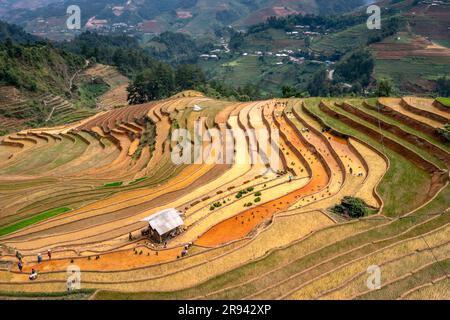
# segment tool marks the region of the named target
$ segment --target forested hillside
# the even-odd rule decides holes
[[[45,92],[59,94],[70,91],[70,80],[72,76],[76,71],[84,66],[84,60],[80,57],[63,50],[54,47],[48,43],[20,44],[8,40],[0,44],[0,83],[4,85],[12,85],[18,88],[34,92]]]
[[[19,27],[0,22],[0,135],[25,128],[40,126],[56,125],[79,120],[95,113],[96,99],[113,87],[102,78],[83,73],[95,63],[78,54],[47,41],[28,34]]]
[[[245,101],[276,97],[343,96],[355,95],[369,97],[417,94],[435,97],[448,95],[449,85],[446,69],[450,63],[449,37],[441,30],[446,24],[442,17],[450,14],[450,5],[444,2],[430,7],[423,1],[404,0],[400,1],[387,1],[382,12],[382,30],[367,30],[365,9],[342,15],[290,14],[286,16],[273,16],[265,21],[250,25],[243,31],[236,28],[218,28],[214,36],[200,37],[168,31],[155,36],[89,31],[81,33],[71,41],[53,42],[29,34],[17,26],[0,22],[0,86],[18,89],[22,98],[34,106],[32,114],[39,114],[30,125],[65,122],[80,118],[70,116],[59,119],[53,116],[54,104],[78,108],[90,111],[99,105],[109,109],[130,102],[134,104],[169,97],[183,90],[196,90],[215,98]],[[83,74],[87,67],[94,71]],[[321,11],[328,5],[320,4]],[[426,21],[435,27],[426,27]],[[200,5],[195,2],[184,5]],[[165,5],[179,5],[174,2]],[[339,4],[330,2],[328,6]],[[11,116],[9,112],[2,113]]]

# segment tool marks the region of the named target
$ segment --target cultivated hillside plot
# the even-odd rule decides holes
[[[119,107],[128,105],[127,88],[129,84],[129,79],[121,74],[117,69],[113,67],[100,64],[97,64],[92,67],[88,69],[83,73],[88,76],[94,78],[98,77],[102,79],[106,82],[109,87],[109,90],[98,98],[98,107],[103,110],[107,110]]]
[[[191,90],[165,100],[140,105],[119,107],[123,101],[113,95],[102,98],[106,105],[101,113],[63,126],[22,131],[0,138],[0,295],[37,297],[51,293],[57,297],[67,291],[68,267],[81,269],[81,297],[97,298],[170,299],[180,298],[199,299],[375,299],[448,298],[448,288],[443,284],[450,273],[450,233],[449,145],[441,133],[450,118],[450,113],[431,100],[414,98],[369,100],[319,99],[285,99],[242,103],[213,100]],[[348,196],[361,199],[367,209],[364,215],[352,219],[350,212],[331,210]],[[366,286],[367,267],[378,265],[382,271],[381,289],[373,291]],[[122,88],[126,79],[116,79],[113,71],[98,65],[92,72],[111,80],[110,87]],[[145,219],[166,209],[168,226],[149,224]],[[203,146],[201,161],[188,161],[198,146]],[[22,254],[23,270],[19,271],[17,253]],[[38,273],[36,280],[28,280],[32,269]],[[187,131],[190,141],[179,135]]]

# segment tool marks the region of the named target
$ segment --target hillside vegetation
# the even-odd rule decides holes
[[[449,186],[450,147],[436,132],[450,120],[450,112],[437,104],[435,100],[415,97],[367,99],[326,98],[278,99],[242,103],[210,99],[195,91],[186,91],[167,99],[109,110],[80,122],[52,128],[40,128],[7,135],[0,145],[0,189],[7,197],[0,197],[0,294],[9,297],[44,297],[65,298],[67,265],[75,264],[83,270],[82,291],[74,291],[72,298],[123,299],[403,299],[420,294],[424,298],[446,299],[441,284],[449,275]],[[197,120],[203,128],[232,128],[234,133],[266,128],[268,135],[255,135],[256,144],[250,145],[250,139],[232,139],[232,165],[221,164],[218,152],[205,152],[205,162],[176,164],[170,156],[177,146],[171,139],[175,129],[182,128],[198,135]],[[167,208],[177,208],[184,224],[162,244],[145,236],[146,218]],[[268,161],[242,162],[269,142],[276,142],[280,149]],[[367,268],[372,265],[381,267],[383,280],[380,290],[369,290],[366,284]],[[53,252],[53,257],[36,264],[36,255],[49,247]],[[24,269],[21,273],[17,267],[16,249],[23,255]],[[32,268],[39,271],[38,279],[31,283],[27,276]],[[213,137],[204,135],[203,143],[213,143]],[[191,155],[193,151],[182,149],[183,154]]]
[[[301,12],[320,14],[341,13],[350,11],[364,4],[366,0],[314,0],[302,1],[258,0],[254,1],[240,0],[209,0],[206,6],[203,1],[193,0],[167,0],[163,1],[147,0],[130,3],[124,0],[118,1],[115,5],[124,7],[118,13],[113,11],[110,0],[91,1],[85,0],[76,0],[74,1],[63,1],[50,4],[33,10],[19,9],[10,9],[6,15],[0,17],[14,23],[25,23],[31,29],[39,18],[56,21],[61,20],[65,17],[68,5],[78,5],[83,13],[82,18],[83,25],[92,17],[108,20],[109,24],[118,23],[136,24],[150,22],[153,26],[150,32],[177,31],[186,31],[195,35],[210,33],[232,24],[246,26],[263,21],[271,16],[281,16]]]
[[[70,82],[72,75],[85,65],[85,61],[81,57],[53,47],[50,43],[37,43],[29,45],[16,44],[12,42],[7,41],[0,44],[0,84],[7,85],[13,85],[20,89],[24,89],[33,92],[43,92],[59,94],[70,92]]]
[[[2,24],[0,31],[0,50],[0,135],[30,127],[57,125],[81,120],[94,114],[98,103],[103,103],[102,96],[114,89],[115,93],[107,97],[101,108],[108,108],[109,103],[114,105],[117,100],[114,96],[121,94],[117,87],[125,92],[129,80],[122,76],[118,83],[111,74],[103,74],[99,76],[95,74],[89,75],[85,74],[86,69],[90,68],[93,63],[82,56],[43,40],[29,35],[19,27],[6,24]],[[120,105],[127,105],[127,100],[122,100]]]

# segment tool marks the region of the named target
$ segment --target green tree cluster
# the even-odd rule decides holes
[[[341,200],[341,204],[337,205],[331,209],[332,211],[338,214],[347,215],[352,218],[359,218],[365,216],[369,213],[369,208],[365,201],[359,198],[347,196]]]
[[[195,89],[206,82],[205,77],[201,69],[195,65],[180,65],[174,70],[170,65],[163,63],[159,63],[141,72],[137,73],[132,82],[128,88],[128,99],[131,104],[139,104],[168,97],[182,90]]]

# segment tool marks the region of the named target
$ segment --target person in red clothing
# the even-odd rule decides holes
[[[48,249],[47,254],[50,260],[51,260],[52,253],[51,249]]]

